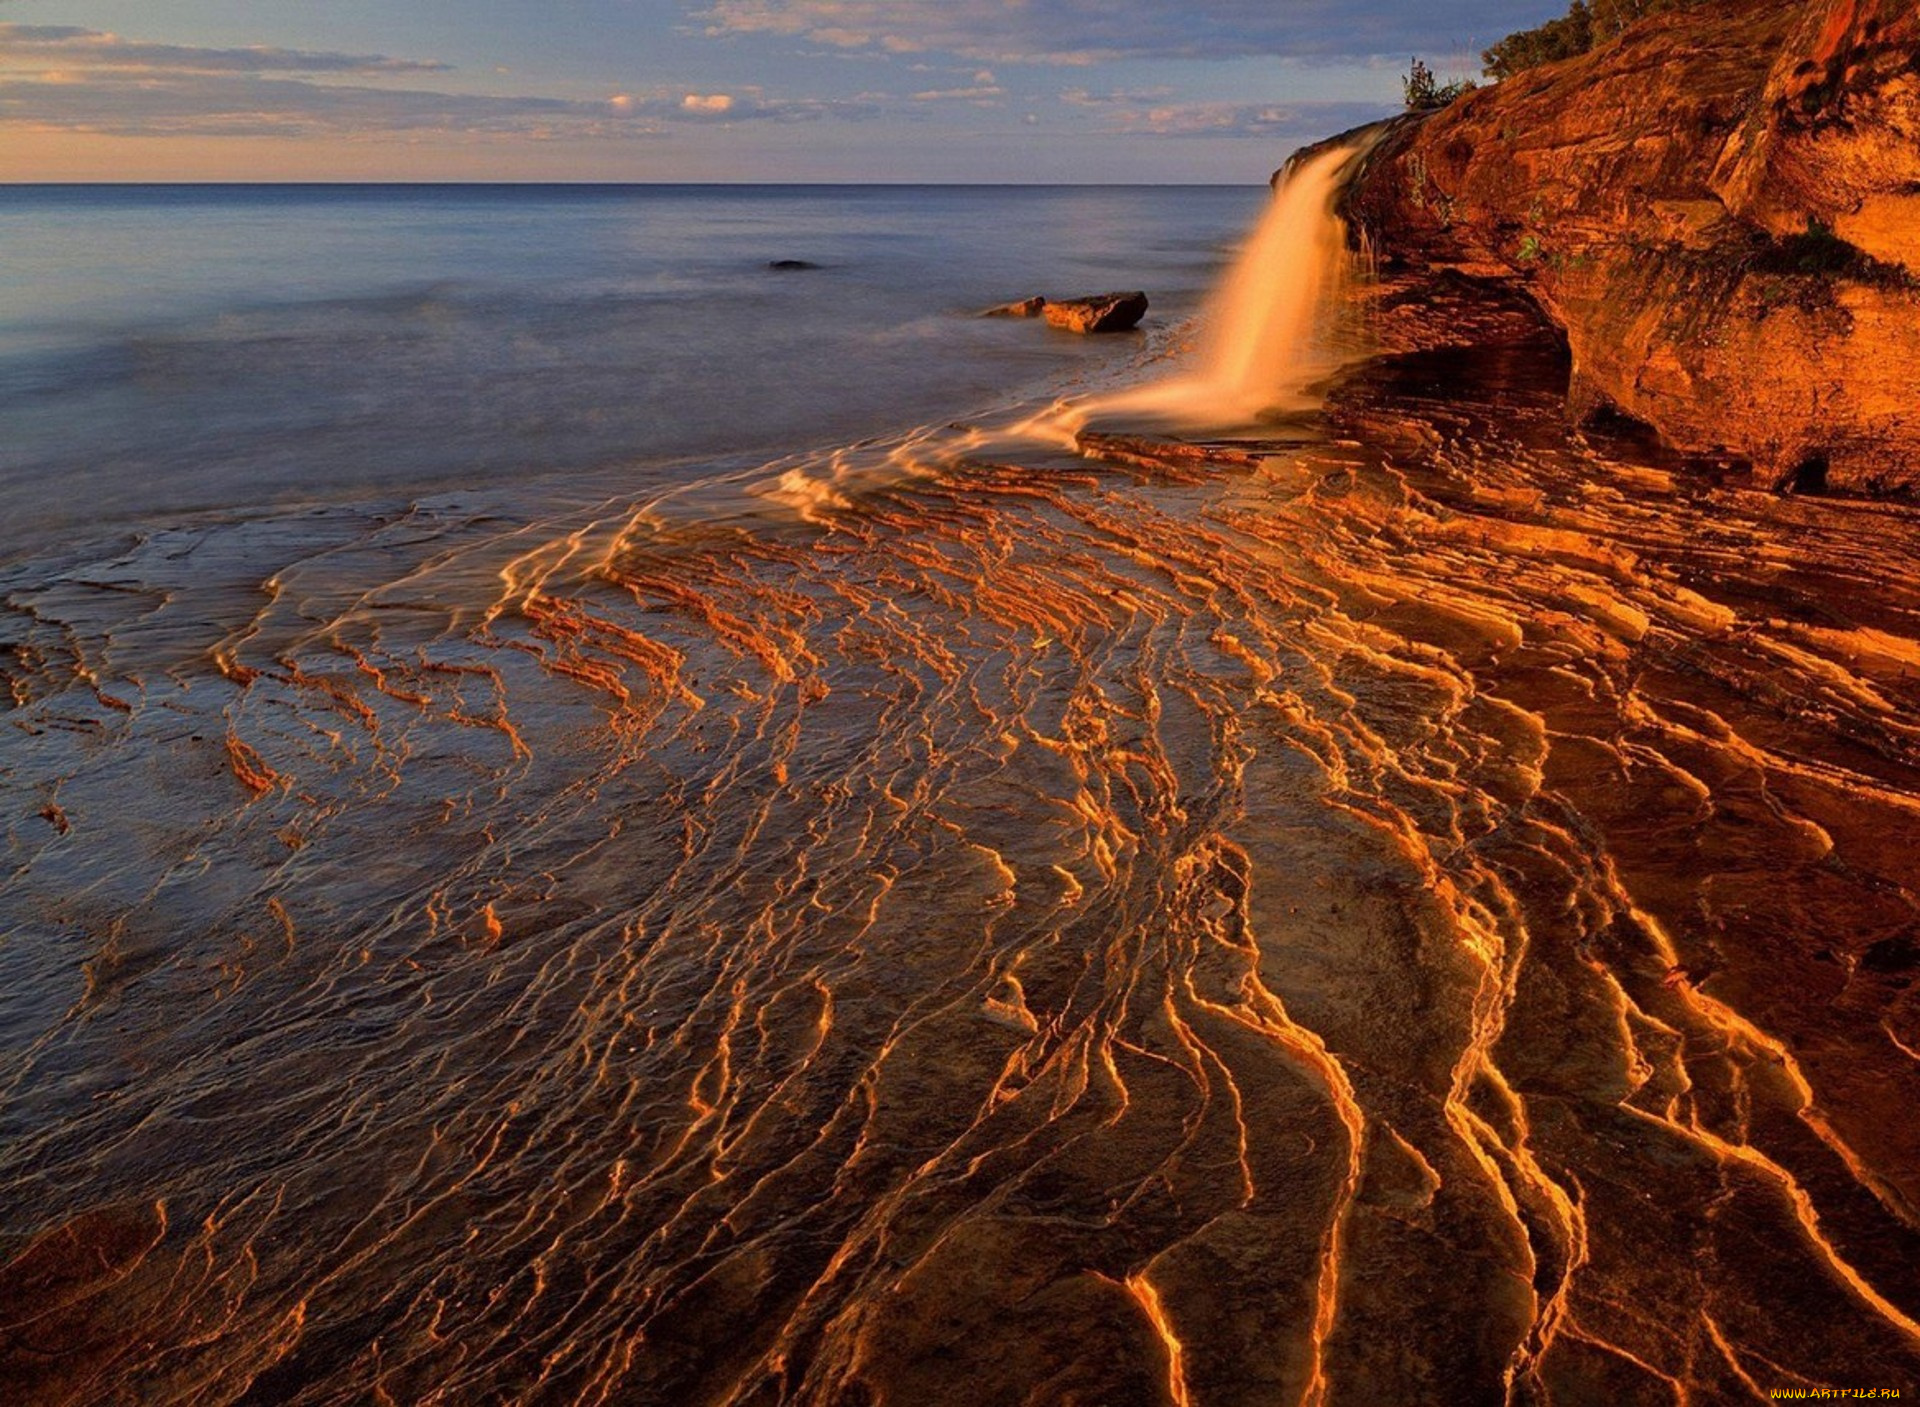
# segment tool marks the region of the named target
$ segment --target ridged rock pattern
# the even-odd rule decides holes
[[[1909,510],[1761,494],[1692,477],[1624,442],[1565,438],[1558,350],[1517,316],[1502,337],[1429,300],[1416,308],[1481,348],[1388,359],[1340,393],[1336,443],[1189,447],[1090,437],[1081,456],[984,457],[947,431],[873,448],[860,491],[851,453],[553,521],[528,502],[201,524],[6,574],[5,1061],[0,1064],[0,1401],[27,1403],[1078,1404],[1082,1407],[1751,1402],[1777,1386],[1909,1386],[1920,1379],[1920,608]]]

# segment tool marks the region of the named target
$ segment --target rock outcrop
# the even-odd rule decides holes
[[[1059,301],[1037,296],[987,309],[980,315],[986,317],[1043,318],[1053,326],[1080,334],[1130,331],[1135,328],[1148,309],[1149,300],[1143,291],[1113,293]]]
[[[1870,256],[1920,272],[1920,9],[1910,0],[1831,0],[1808,7],[1772,68],[1761,102],[1723,154],[1712,180],[1713,189],[1732,212],[1777,234],[1792,235],[1818,220]]]
[[[1920,12],[1910,0],[1719,0],[1652,18],[1596,52],[1519,75],[1423,120],[1403,120],[1387,133],[1348,195],[1349,213],[1390,272],[1466,274],[1519,285],[1565,333],[1573,358],[1571,405],[1581,414],[1609,405],[1651,425],[1678,448],[1746,460],[1777,486],[1906,494],[1920,489]]]

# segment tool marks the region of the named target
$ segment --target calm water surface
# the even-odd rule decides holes
[[[977,411],[1019,389],[1120,364],[1139,354],[1140,338],[1088,342],[971,314],[1012,298],[1146,288],[1160,329],[1187,315],[1266,194],[1262,188],[676,187],[121,187],[0,189],[0,485],[9,501],[0,553],[21,554],[47,538],[166,513],[421,492],[623,465],[629,487],[647,483],[665,460],[806,448]],[[822,266],[796,274],[767,268],[788,258]]]

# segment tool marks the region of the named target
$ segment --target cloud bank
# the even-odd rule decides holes
[[[897,53],[941,52],[980,61],[1082,65],[1129,58],[1226,58],[1273,55],[1323,59],[1404,56],[1409,50],[1448,51],[1491,40],[1541,18],[1553,5],[1536,0],[1201,0],[1174,4],[1164,0],[714,0],[710,8],[695,13],[711,35],[787,35],[825,46]]]
[[[1095,94],[1082,90],[1070,90],[1061,96],[1065,103],[1098,112],[1102,130],[1123,135],[1141,134],[1168,137],[1237,137],[1296,140],[1321,137],[1379,119],[1390,110],[1375,102],[1316,102],[1265,104],[1177,101],[1165,90]]]
[[[0,24],[0,125],[121,136],[357,136],[425,133],[514,134],[535,137],[609,137],[657,135],[676,123],[788,122],[871,116],[878,107],[863,100],[773,99],[754,89],[704,94],[675,91],[616,95],[602,101],[463,93],[371,84],[370,80],[450,72],[448,64],[387,57],[261,47],[213,49],[126,40],[115,34],[73,27]]]
[[[116,34],[77,27],[0,24],[0,68],[67,68],[137,72],[391,74],[445,72],[448,64],[318,51],[301,51],[261,46],[219,49],[130,41]]]

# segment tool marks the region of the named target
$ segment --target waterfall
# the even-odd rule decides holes
[[[1320,403],[1314,389],[1353,355],[1347,290],[1358,267],[1337,205],[1357,165],[1379,140],[1377,128],[1296,164],[1284,174],[1269,206],[1223,282],[1210,297],[1199,320],[1197,364],[1163,380],[1088,401],[1060,406],[1019,426],[1019,432],[1070,441],[1093,419],[1113,415],[1145,415],[1191,429],[1218,430],[1248,426],[1274,414],[1311,410]]]
[[[1335,209],[1357,159],[1371,146],[1371,141],[1323,151],[1290,170],[1202,320],[1201,369],[1189,384],[1198,411],[1250,414],[1295,402],[1316,382],[1335,369],[1342,360],[1338,325],[1347,283],[1355,270],[1345,224]]]

